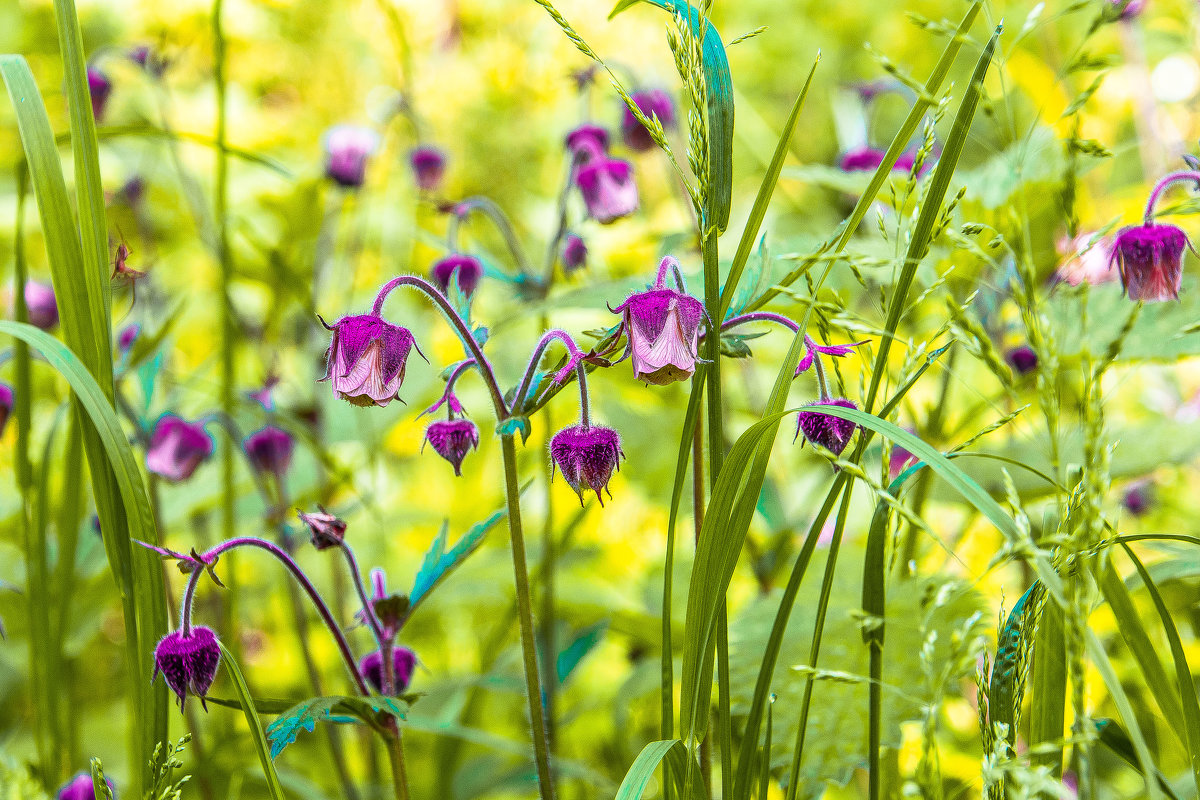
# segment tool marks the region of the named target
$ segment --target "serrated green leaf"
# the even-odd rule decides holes
[[[445,551],[446,539],[446,528],[442,529],[427,552],[415,577],[409,596],[408,616],[412,613],[440,581],[444,579],[481,545],[486,534],[508,512],[501,508],[486,519],[472,526],[456,543],[450,551]]]

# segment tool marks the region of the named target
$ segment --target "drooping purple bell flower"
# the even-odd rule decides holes
[[[1110,262],[1117,265],[1125,292],[1130,299],[1151,302],[1178,299],[1182,276],[1182,265],[1184,250],[1190,248],[1195,251],[1183,230],[1175,226],[1149,223],[1123,228],[1116,237]]]
[[[843,154],[839,162],[840,169],[845,172],[872,171],[876,170],[882,162],[885,155],[884,151],[867,146],[863,146],[849,150]]]
[[[343,124],[334,126],[327,130],[323,138],[324,149],[326,154],[326,176],[343,187],[352,189],[361,187],[365,181],[367,162],[380,146],[380,136],[372,129],[355,125]]]
[[[586,244],[580,236],[572,233],[565,236],[561,256],[564,273],[569,274],[586,267],[588,251]]]
[[[906,448],[898,444],[894,444],[890,452],[889,459],[889,480],[894,480],[907,468],[918,461],[918,458]],[[910,428],[908,432],[912,432]]]
[[[60,788],[56,796],[57,800],[95,800],[95,792],[93,779],[90,773],[79,773],[67,783]],[[114,798],[117,796],[113,782],[106,777],[105,782]]]
[[[465,297],[470,297],[478,286],[483,274],[483,268],[481,262],[476,258],[469,255],[454,253],[441,259],[434,264],[431,271],[431,280],[444,294],[448,294],[451,278],[455,278],[459,289]]]
[[[424,192],[431,192],[437,190],[440,186],[444,175],[446,163],[446,157],[440,149],[430,146],[419,146],[410,153],[410,163],[417,187]]]
[[[461,476],[461,465],[467,454],[473,449],[477,449],[480,440],[477,426],[467,418],[433,421],[426,429],[425,441],[443,458],[453,466],[456,476]]]
[[[807,441],[821,446],[837,455],[841,454],[848,444],[857,426],[854,422],[817,411],[800,411],[798,415],[797,437],[802,433]],[[836,398],[827,400],[820,400],[805,405],[830,405],[853,409],[857,408],[856,404],[845,398]]]
[[[411,649],[401,646],[396,646],[393,651],[393,660],[395,680],[395,691],[397,695],[405,691],[410,684],[416,666],[416,655]],[[384,673],[383,666],[383,657],[380,651],[376,650],[365,655],[360,661],[359,668],[368,684],[377,692],[382,693]]]
[[[118,335],[118,348],[121,353],[128,353],[132,348],[137,339],[140,335],[142,329],[140,324],[136,323],[131,323],[123,328]]]
[[[406,361],[415,345],[415,340],[408,329],[388,323],[376,314],[343,317],[332,326],[325,326],[333,332],[331,344],[326,354],[327,370],[322,380],[331,381],[334,394],[356,406],[386,406],[396,397],[404,378]]]
[[[1008,350],[1005,355],[1005,359],[1008,363],[1018,374],[1023,376],[1028,374],[1037,369],[1038,363],[1038,358],[1036,352],[1027,345],[1022,345]]]
[[[657,386],[688,379],[694,373],[698,360],[699,329],[704,317],[704,308],[701,301],[682,292],[667,287],[660,282],[651,290],[630,295],[623,304],[612,310],[624,315],[622,325],[628,341],[627,352],[630,356],[635,378]]]
[[[589,123],[585,123],[568,133],[565,142],[567,149],[576,160],[587,160],[604,155],[607,151],[609,143],[609,134],[605,128]]]
[[[146,466],[149,471],[171,482],[176,483],[189,479],[200,464],[212,455],[214,447],[213,441],[200,423],[190,423],[175,415],[168,413],[160,417],[156,423],[146,453]]]
[[[191,694],[200,698],[202,705],[206,709],[205,696],[215,678],[221,655],[216,635],[211,629],[203,626],[193,626],[189,636],[178,630],[169,633],[160,640],[155,650],[155,665],[152,681],[161,673],[169,688],[177,695],[179,706],[182,712],[187,695]]]
[[[294,439],[288,432],[272,425],[268,425],[249,435],[243,442],[243,448],[252,467],[261,474],[272,474],[282,480],[290,465],[294,448]]]
[[[6,426],[14,405],[14,395],[12,387],[4,383],[0,383],[0,434],[2,436]]]
[[[107,103],[112,91],[112,83],[106,74],[97,67],[88,65],[86,73],[91,103],[94,119],[100,123],[103,119]]]
[[[649,119],[657,117],[664,130],[669,131],[674,129],[676,122],[673,102],[668,94],[659,88],[633,92],[630,96],[640,111]],[[635,151],[648,151],[656,145],[648,130],[627,106],[623,106],[622,136],[626,145]]]
[[[24,286],[24,296],[27,309],[29,322],[40,329],[48,331],[54,328],[59,322],[59,314],[54,291],[52,285],[29,279]]]
[[[578,167],[575,176],[575,182],[580,191],[590,217],[603,224],[609,224],[636,211],[639,205],[638,189],[634,180],[632,165],[626,161],[600,156]]]
[[[318,506],[318,512],[311,513],[297,512],[300,520],[307,526],[311,535],[311,542],[317,550],[323,550],[339,546],[343,543],[347,526],[345,521],[328,512],[322,507]]]
[[[557,468],[571,487],[579,495],[582,506],[584,490],[592,489],[603,506],[602,490],[607,491],[612,474],[619,469],[619,459],[624,457],[619,436],[615,430],[601,426],[580,424],[562,429],[552,437],[549,448],[553,468]]]

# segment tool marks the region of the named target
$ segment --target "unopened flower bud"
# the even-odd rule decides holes
[[[200,464],[212,455],[214,447],[213,441],[200,423],[191,423],[169,412],[160,417],[156,423],[146,453],[146,466],[149,471],[173,483],[189,479]]]
[[[327,512],[324,508],[318,507],[320,511],[313,513],[298,512],[298,517],[308,528],[312,536],[311,541],[317,550],[323,550],[339,546],[343,543],[347,527],[347,523],[334,515]]]
[[[441,184],[445,171],[446,159],[444,154],[440,149],[429,146],[421,146],[414,149],[410,155],[410,163],[416,185],[421,191],[428,192],[437,190]]]
[[[416,655],[411,649],[401,646],[396,646],[393,651],[393,659],[395,682],[395,691],[397,695],[405,691],[410,684],[416,663]],[[360,662],[359,668],[368,684],[378,692],[382,693],[384,673],[383,666],[383,656],[377,649],[363,657]]]
[[[451,278],[455,279],[459,289],[464,296],[469,298],[475,291],[483,275],[483,268],[481,263],[477,258],[468,255],[455,253],[442,258],[433,265],[431,272],[431,280],[444,294],[448,294]]]
[[[584,491],[589,488],[596,493],[597,498],[603,506],[602,490],[607,491],[612,474],[619,469],[619,460],[624,456],[617,431],[607,427],[581,424],[559,430],[550,441],[550,453],[553,467],[557,468],[571,487],[579,496],[582,504]]]
[[[664,130],[669,131],[674,129],[676,122],[673,102],[669,95],[660,88],[633,92],[630,96],[644,116],[649,119],[657,117]],[[622,128],[622,136],[625,144],[633,150],[646,151],[654,147],[655,143],[648,130],[626,105],[623,109]]]
[[[155,650],[155,667],[152,681],[161,672],[169,688],[176,693],[181,711],[188,694],[198,696],[206,710],[205,696],[214,681],[221,654],[216,635],[211,629],[203,626],[193,626],[188,636],[181,631],[171,632],[161,639]]]
[[[479,442],[479,432],[475,424],[467,419],[434,420],[427,428],[425,439],[437,453],[453,466],[456,476],[461,476],[461,465],[466,455],[473,449],[477,449]]]
[[[26,282],[24,289],[24,296],[27,309],[29,322],[40,329],[48,331],[54,328],[59,322],[59,314],[54,291],[51,285],[37,281],[31,280]]]
[[[854,422],[817,411],[800,411],[798,415],[797,437],[802,433],[807,441],[821,446],[837,455],[841,454],[848,444],[857,426]],[[817,401],[805,405],[830,405],[853,409],[857,408],[856,404],[845,398],[837,398],[829,400]]]
[[[255,470],[262,474],[273,474],[281,480],[286,473],[291,463],[294,446],[294,439],[288,432],[272,425],[268,425],[244,439],[243,447],[249,461]]]

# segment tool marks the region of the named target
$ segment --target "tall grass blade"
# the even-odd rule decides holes
[[[222,642],[218,641],[222,657],[222,663],[233,682],[236,693],[246,719],[272,800],[285,800],[284,792],[270,755],[270,750],[256,706],[247,684],[233,656]]]

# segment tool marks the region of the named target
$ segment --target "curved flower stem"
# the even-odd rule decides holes
[[[558,256],[559,246],[566,233],[568,225],[568,203],[571,191],[574,185],[575,169],[575,159],[568,154],[566,176],[558,197],[557,208],[557,223],[555,231],[548,243],[543,266],[541,289],[543,294],[548,293],[554,279],[554,269]]]
[[[426,280],[412,275],[401,275],[391,280],[381,288],[373,305],[372,313],[378,316],[388,295],[397,287],[406,286],[416,289],[426,295],[441,312],[453,328],[478,367],[490,392],[498,421],[509,417],[509,411],[495,377],[494,371],[484,355],[469,326],[445,296]]]
[[[494,201],[484,196],[472,196],[456,204],[448,227],[447,244],[452,253],[458,251],[458,234],[459,226],[472,211],[481,211],[490,219],[505,241],[507,247],[520,273],[526,276],[534,276],[532,267],[522,248],[508,217]]]
[[[585,428],[590,427],[590,408],[588,391],[586,383],[586,369],[584,364],[581,359],[576,365],[577,378],[580,389],[580,415],[581,423]]]
[[[364,616],[378,646],[382,648],[384,640],[388,638],[374,610],[373,604],[368,596],[359,566],[351,548],[344,542],[339,546],[346,559],[354,587],[362,605]]]
[[[357,689],[365,696],[371,694],[358,668],[349,644],[327,605],[307,576],[285,550],[267,540],[255,537],[238,537],[220,543],[201,555],[201,561],[210,565],[214,559],[224,553],[243,546],[254,547],[267,551],[284,565],[309,597],[336,643],[347,668],[355,682]],[[192,609],[195,593],[199,579],[205,568],[199,565],[189,579],[182,601],[181,630],[184,636],[190,635]]]
[[[794,332],[800,332],[800,325],[788,317],[770,312],[753,312],[727,319],[721,326],[722,331],[743,324],[753,322],[773,322],[781,325]],[[820,353],[814,340],[805,333],[804,338],[806,347],[813,357],[813,365],[818,384],[821,402],[827,402],[832,399],[829,389],[826,375]]]
[[[527,394],[536,368],[546,348],[556,339],[561,340],[566,347],[574,364],[569,364],[567,368],[573,368],[579,363],[583,355],[572,337],[562,329],[552,329],[544,334],[535,347],[513,400],[513,414],[520,413],[524,408]]]
[[[1144,216],[1145,226],[1153,225],[1153,217],[1154,207],[1162,193],[1173,183],[1186,180],[1194,181],[1200,187],[1200,172],[1189,170],[1170,173],[1159,180],[1156,184],[1148,198]]]
[[[542,700],[542,690],[535,642],[531,600],[520,506],[515,444],[512,433],[501,435],[508,517],[514,572],[517,606],[527,694],[540,796],[542,800],[555,800],[555,791],[550,767],[549,744]]]
[[[669,271],[673,273],[680,292],[687,293],[685,278],[683,276],[679,262],[673,257],[668,255],[663,257],[657,271],[654,289],[662,289],[666,287],[666,278]]]

